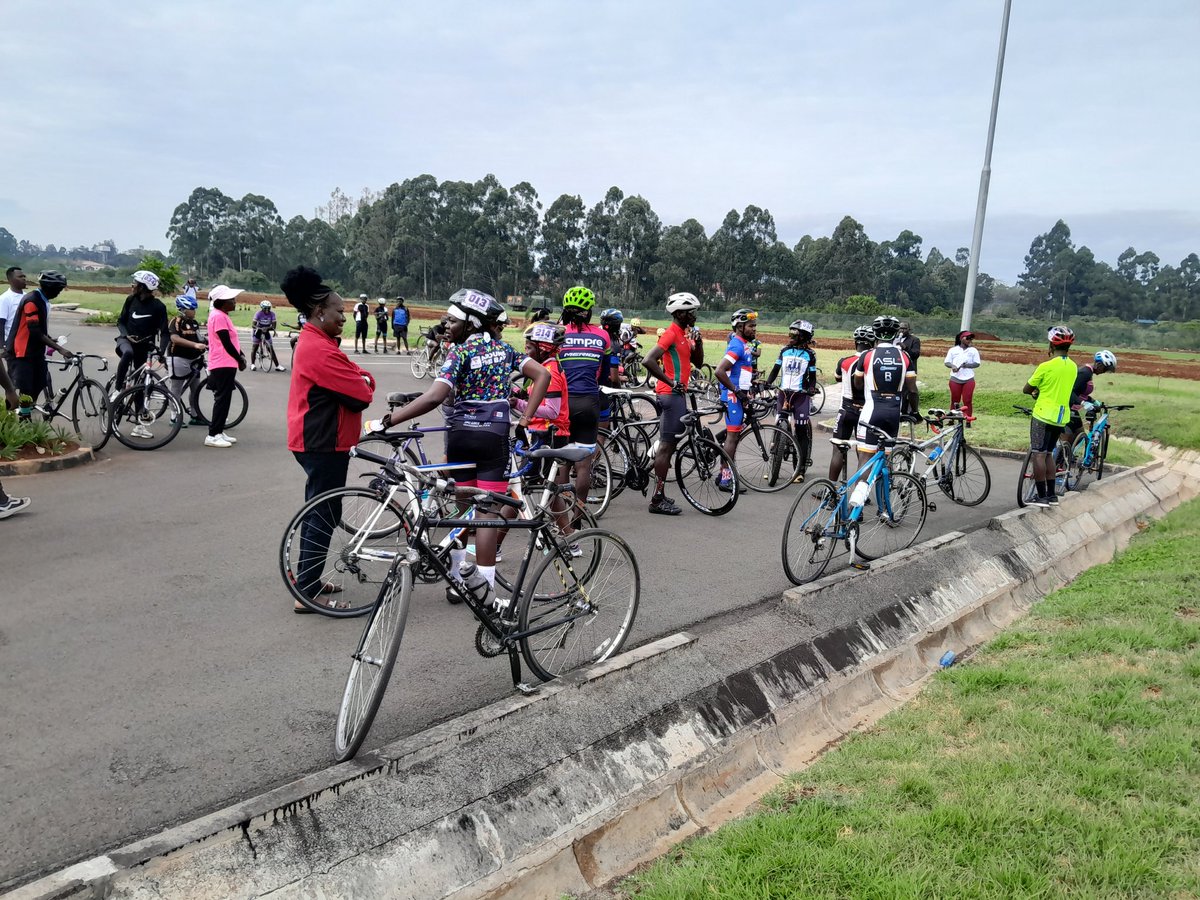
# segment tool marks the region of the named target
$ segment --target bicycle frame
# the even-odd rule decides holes
[[[1085,446],[1085,452],[1081,464],[1086,467],[1092,465],[1098,453],[1098,448],[1104,432],[1108,427],[1108,413],[1107,407],[1090,429],[1084,424],[1084,431],[1088,437]]]

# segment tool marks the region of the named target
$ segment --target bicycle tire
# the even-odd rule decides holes
[[[591,512],[576,505],[570,525],[578,530],[570,535],[564,536],[554,531],[556,541],[568,544],[574,542],[574,534],[581,531],[599,528],[598,522]],[[506,563],[498,563],[496,570],[496,585],[511,596],[514,592],[514,584],[519,571],[521,559],[517,557]],[[546,556],[553,552],[546,543],[539,539],[534,551]],[[553,596],[535,598],[541,600],[554,599]],[[534,570],[532,561],[530,571]],[[522,541],[522,548],[526,546]]]
[[[601,518],[608,509],[612,496],[612,484],[613,474],[611,460],[604,445],[597,443],[592,457],[591,478],[586,500],[588,507],[596,518]]]
[[[877,559],[908,548],[916,541],[925,523],[928,509],[928,501],[922,480],[905,473],[881,473],[874,485],[873,498],[874,504],[863,508],[856,547],[857,555],[868,561]]]
[[[204,425],[211,425],[213,408],[213,391],[208,387],[209,379],[207,376],[193,384],[191,395],[191,404],[197,420]],[[233,429],[243,421],[248,411],[248,395],[241,382],[235,380],[228,417],[226,423],[226,429]]]
[[[84,378],[79,383],[72,399],[71,416],[72,427],[80,438],[81,445],[90,447],[94,452],[100,451],[107,443],[112,433],[108,427],[109,413],[108,396],[99,382],[92,379]]]
[[[129,387],[120,392],[114,400],[109,403],[108,414],[108,429],[119,442],[131,449],[145,451],[159,449],[172,441],[181,429],[184,412],[182,404],[168,389],[158,384]],[[135,427],[153,424],[155,429],[150,438],[135,437],[132,432]],[[142,421],[147,416],[154,416],[152,423]],[[142,401],[142,412],[138,410],[139,397]],[[163,416],[168,410],[170,414],[164,421]]]
[[[373,723],[392,673],[402,639],[411,602],[413,587],[412,571],[405,561],[401,561],[393,567],[378,596],[352,659],[335,726],[334,746],[338,762],[348,761],[356,755]]]
[[[838,542],[837,533],[829,533],[828,523],[839,501],[837,485],[827,479],[817,479],[803,485],[785,520],[781,544],[782,561],[785,575],[792,584],[801,585],[817,579],[824,573],[832,558]]]
[[[1086,431],[1081,431],[1072,442],[1070,453],[1070,463],[1075,475],[1075,486],[1081,485],[1086,474],[1094,473],[1094,465],[1085,465],[1090,436]]]
[[[989,494],[991,485],[990,474],[986,461],[977,449],[960,442],[953,460],[948,460],[942,468],[942,476],[938,480],[938,486],[954,503],[967,507],[974,507],[983,502]]]
[[[610,435],[604,445],[609,457],[612,468],[611,496],[610,502],[621,494],[625,488],[626,478],[631,464],[623,442],[615,439]]]
[[[705,515],[718,516],[726,514],[736,505],[741,488],[735,465],[716,440],[707,436],[698,439],[693,437],[677,448],[675,455],[675,469],[676,481],[685,500],[695,509]],[[716,478],[725,466],[733,475],[730,492],[723,492],[716,485]]]
[[[359,457],[351,457],[345,482],[347,486],[362,486],[380,489],[384,483],[380,475],[380,466]],[[391,458],[398,448],[394,443],[383,437],[369,436],[359,441],[357,446],[369,451],[374,454]],[[406,443],[403,447],[404,462],[417,467],[423,463],[415,450]]]
[[[1071,461],[1069,457],[1069,449],[1061,440],[1056,442],[1054,454],[1055,476],[1055,492],[1060,498],[1073,489],[1076,483],[1071,466]]]
[[[635,556],[625,540],[612,532],[602,529],[588,529],[572,535],[577,543],[588,546],[585,555],[593,569],[592,578],[585,580],[575,571],[580,562],[556,553],[547,555],[536,568],[528,583],[530,589],[523,591],[518,608],[518,629],[522,632],[565,616],[583,614],[540,633],[521,638],[519,644],[522,655],[531,671],[542,681],[549,681],[577,668],[606,660],[621,650],[633,626],[640,600],[640,573]],[[559,598],[553,601],[537,600],[537,596],[549,594],[551,589],[537,590],[544,578],[551,585],[558,585]],[[615,615],[604,612],[611,606]]]
[[[761,424],[744,428],[735,446],[734,463],[740,484],[749,490],[761,493],[773,493],[786,489],[803,470],[799,449],[793,436],[778,426]]]
[[[419,351],[410,357],[410,370],[413,376],[419,379],[424,378],[430,367],[430,358],[428,348],[423,348]]]
[[[271,348],[264,343],[260,350],[260,370],[269,373],[274,369],[276,363]]]
[[[411,525],[403,509],[395,501],[380,512],[380,521],[360,537],[364,524],[382,504],[385,493],[367,487],[344,487],[325,492],[306,502],[287,524],[280,544],[279,557],[280,573],[291,596],[311,611],[333,618],[350,618],[366,614],[375,602],[396,557],[407,544]],[[320,533],[308,532],[307,542],[327,542],[318,573],[309,573],[318,563],[302,561],[301,556],[305,546],[305,523]],[[311,598],[300,588],[303,583],[331,584],[338,590],[320,594],[327,602]],[[336,501],[339,505],[336,523],[329,504]]]
[[[780,477],[782,465],[782,456],[784,452],[784,448],[777,435],[772,439],[772,446],[770,452],[770,466],[769,477],[771,485],[776,483]]]
[[[657,421],[661,414],[657,403],[653,398],[642,395],[636,395],[629,398],[629,407],[632,418],[630,422],[634,424],[640,424],[644,427],[657,429]]]
[[[641,356],[635,354],[629,357],[625,365],[625,376],[629,383],[636,387],[644,386],[648,380],[648,373],[643,364]]]
[[[822,411],[826,401],[825,387],[819,380],[815,385],[810,406],[810,415],[814,415],[818,414]]]
[[[892,473],[904,473],[913,474],[916,466],[915,451],[911,445],[897,444],[887,458],[887,463]]]
[[[1037,486],[1033,476],[1032,451],[1028,451],[1025,455],[1017,485],[1017,502],[1019,507],[1024,508],[1037,497]]]
[[[1096,475],[1097,481],[1102,480],[1108,448],[1109,436],[1107,425],[1100,438],[1100,445],[1096,461]]]

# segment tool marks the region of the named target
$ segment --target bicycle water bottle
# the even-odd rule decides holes
[[[942,455],[943,451],[943,447],[939,445],[933,449],[929,456],[929,460],[931,463],[935,461]]]
[[[853,508],[860,508],[865,504],[869,493],[869,486],[866,481],[860,481],[855,487],[850,496],[849,501],[849,505]]]

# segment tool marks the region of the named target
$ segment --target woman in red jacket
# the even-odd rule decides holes
[[[293,359],[288,406],[288,447],[306,473],[305,502],[326,491],[345,486],[351,449],[358,442],[362,413],[371,403],[376,382],[370,374],[353,363],[337,345],[345,322],[342,297],[322,282],[320,274],[308,267],[296,267],[285,275],[281,287],[288,301],[307,319],[299,338]],[[300,538],[301,547],[296,572],[298,586],[308,597],[335,593],[339,588],[321,578],[333,523],[341,519],[341,503],[333,500],[326,508],[316,508],[302,527]],[[311,610],[297,603],[295,613],[307,613]]]

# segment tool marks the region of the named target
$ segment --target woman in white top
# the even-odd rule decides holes
[[[975,387],[975,370],[980,364],[980,356],[973,344],[974,334],[969,331],[962,331],[956,337],[955,344],[948,350],[944,364],[950,371],[949,389],[953,409],[962,409],[967,416],[972,416],[972,400]]]

